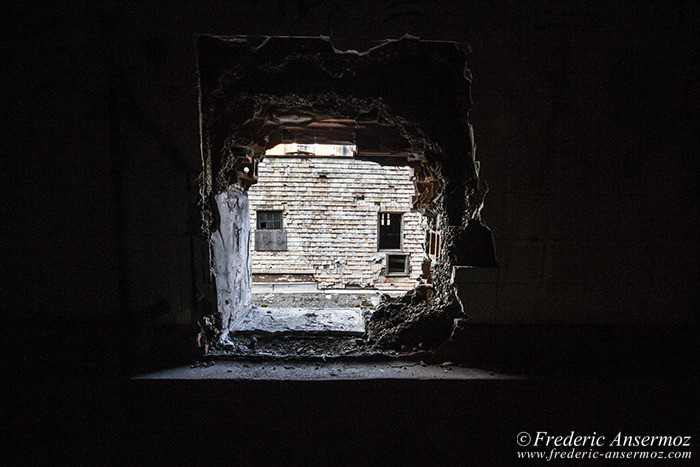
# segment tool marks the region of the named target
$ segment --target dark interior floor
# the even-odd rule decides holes
[[[504,374],[493,371],[459,365],[451,362],[429,365],[421,361],[399,360],[376,360],[370,361],[354,359],[329,360],[317,359],[293,360],[282,359],[261,361],[239,360],[214,360],[159,370],[137,375],[133,380],[242,380],[300,381],[394,380],[466,380],[499,379],[520,379],[526,376]]]
[[[618,342],[616,353],[587,359],[591,348],[568,344],[568,353],[554,354],[551,344],[542,355],[539,367],[528,364],[525,345],[507,367],[497,362],[457,365],[399,360],[262,360],[214,361],[213,365],[198,357],[171,332],[156,338],[150,359],[127,358],[107,331],[84,334],[85,328],[53,327],[55,331],[7,356],[12,394],[3,408],[6,432],[2,454],[7,465],[64,462],[82,464],[209,464],[216,462],[234,465],[383,464],[500,464],[517,462],[518,433],[542,431],[557,435],[582,434],[679,435],[697,437],[697,365],[688,339],[675,332],[663,341],[645,341],[643,359],[627,351],[630,347]],[[542,348],[541,339],[530,339],[527,348]],[[76,339],[81,335],[93,335],[93,340]],[[588,345],[602,348],[597,341],[588,340]],[[670,342],[680,342],[670,352]]]
[[[75,380],[56,387],[50,381],[41,386],[46,395],[33,403],[30,414],[11,430],[23,428],[28,435],[17,440],[10,438],[10,462],[50,461],[59,458],[79,463],[99,461],[110,464],[148,463],[207,464],[216,461],[228,464],[297,465],[339,463],[343,465],[460,463],[464,464],[485,464],[517,462],[517,433],[543,431],[553,434],[603,434],[612,438],[616,433],[697,435],[696,387],[695,381],[623,380],[566,380],[542,378],[514,379],[494,377],[432,378],[377,378],[263,379],[253,378],[177,379],[148,378],[108,383]]]

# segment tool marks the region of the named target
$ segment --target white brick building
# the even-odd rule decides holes
[[[414,193],[411,167],[382,167],[375,163],[353,159],[348,146],[330,146],[312,145],[309,149],[315,154],[299,154],[299,148],[286,146],[287,155],[281,150],[270,150],[258,168],[259,181],[249,189],[252,236],[251,249],[254,281],[264,281],[286,279],[317,282],[319,288],[342,288],[356,286],[372,286],[380,290],[398,291],[412,289],[420,275],[425,235],[419,213],[410,211],[411,198]]]

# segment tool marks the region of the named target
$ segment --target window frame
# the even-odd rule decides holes
[[[408,276],[409,274],[409,261],[410,253],[390,253],[386,255],[385,262],[385,268],[386,266],[385,274],[387,277]],[[402,257],[404,260],[404,268],[402,272],[394,271],[390,271],[389,267],[390,261],[390,257]]]
[[[394,252],[402,252],[404,244],[403,236],[404,232],[404,216],[405,212],[395,211],[378,211],[377,224],[377,251]],[[399,215],[399,241],[398,248],[382,248],[381,239],[382,239],[381,230],[382,226],[381,221],[381,217],[383,214],[390,215]]]
[[[256,230],[284,230],[283,211],[281,210],[256,210]],[[279,228],[261,227],[261,214],[279,214]],[[277,220],[270,221],[266,220],[262,222],[269,222],[276,223]]]

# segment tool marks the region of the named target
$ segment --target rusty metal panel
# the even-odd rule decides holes
[[[255,235],[255,251],[287,251],[287,231],[279,229],[281,230],[256,230]]]

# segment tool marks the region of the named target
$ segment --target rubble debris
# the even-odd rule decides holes
[[[441,184],[439,179],[435,177],[427,166],[425,162],[414,166],[414,185],[416,192],[412,200],[412,208],[415,209],[421,208],[426,209],[430,208],[433,201],[434,201],[438,194]]]
[[[285,293],[254,293],[252,299],[252,305],[261,308],[304,308],[313,309],[336,308],[361,308],[374,309],[373,301],[379,301],[379,294],[375,291],[358,292],[358,293]]]
[[[435,299],[416,304],[389,303],[379,306],[366,326],[368,335],[378,347],[383,348],[400,349],[403,344],[416,347],[421,341],[425,348],[433,348],[448,339],[451,333],[454,318],[462,314],[458,304],[454,302],[441,303]]]
[[[192,368],[206,368],[211,367],[215,365],[215,362],[212,360],[208,360],[204,361],[199,361],[189,366]]]
[[[212,344],[219,341],[221,325],[216,322],[221,319],[218,314],[205,315],[198,320],[200,331],[197,336],[196,340],[198,348],[203,348],[204,353],[208,353],[212,346]]]
[[[235,356],[236,358],[251,357],[299,358],[320,357],[325,361],[327,357],[337,358],[342,357],[369,357],[389,355],[385,352],[376,350],[372,345],[361,339],[330,335],[311,335],[302,333],[285,336],[263,335],[252,336],[234,335],[228,336],[233,346],[233,350],[226,350],[222,348],[210,350],[209,357],[226,357]],[[248,345],[249,340],[253,338],[257,339],[257,345],[253,347]]]
[[[430,285],[421,284],[408,291],[402,296],[394,298],[382,293],[382,303],[395,304],[414,304],[431,299],[435,296],[435,290]]]
[[[235,184],[240,185],[245,191],[258,181],[258,159],[254,155],[247,151],[236,148],[236,150],[229,150],[229,155],[226,160],[218,175],[219,185],[226,186]]]

